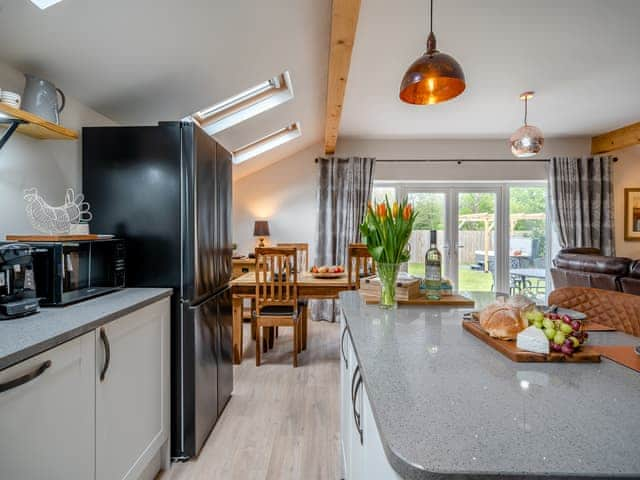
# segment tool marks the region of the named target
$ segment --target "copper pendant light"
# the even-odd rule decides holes
[[[440,103],[456,97],[464,91],[466,86],[464,74],[458,62],[452,56],[439,52],[436,48],[436,40],[433,31],[433,0],[430,1],[430,31],[427,41],[427,51],[411,65],[404,75],[400,89],[400,99],[408,104],[425,105]]]
[[[544,143],[544,138],[540,129],[534,126],[527,124],[528,102],[534,95],[534,91],[529,91],[521,94],[519,98],[525,102],[524,125],[515,132],[510,138],[511,148],[513,155],[519,158],[525,158],[534,156],[541,151]]]

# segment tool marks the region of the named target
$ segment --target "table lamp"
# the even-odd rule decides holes
[[[254,221],[254,236],[259,238],[260,243],[259,244],[259,248],[263,248],[265,246],[264,243],[265,237],[268,237],[270,234],[268,221],[264,220],[260,221]]]

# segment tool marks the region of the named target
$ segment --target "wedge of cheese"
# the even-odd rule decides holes
[[[517,334],[516,344],[519,349],[539,353],[548,354],[550,351],[549,341],[542,330],[534,326],[531,326]]]

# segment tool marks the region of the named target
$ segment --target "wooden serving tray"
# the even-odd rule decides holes
[[[463,320],[462,325],[464,329],[510,359],[515,362],[557,362],[580,363],[597,363],[601,361],[600,354],[596,347],[588,345],[582,346],[580,350],[576,352],[570,357],[561,353],[553,352],[547,355],[518,349],[515,341],[509,341],[497,339],[489,336],[476,321]]]
[[[28,242],[53,242],[76,241],[97,240],[103,238],[107,238],[96,234],[83,234],[75,235],[69,234],[71,235],[7,235],[5,239],[9,241]]]
[[[405,305],[422,305],[443,306],[474,307],[476,303],[472,299],[456,294],[457,295],[444,296],[439,300],[431,300],[424,297],[411,298],[407,300],[397,299],[398,304]],[[379,297],[375,296],[366,295],[360,292],[361,296],[366,304],[379,304]]]

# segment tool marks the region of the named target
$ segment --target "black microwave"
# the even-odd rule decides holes
[[[31,243],[33,249],[33,267],[36,283],[36,294],[42,306],[62,306],[107,293],[125,287],[126,275],[126,260],[124,239],[100,239],[98,240]]]

